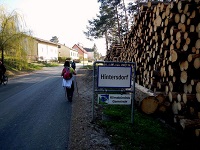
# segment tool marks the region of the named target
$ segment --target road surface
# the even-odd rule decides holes
[[[70,125],[71,115],[71,103],[67,101],[64,95],[64,90],[61,84],[62,78],[60,77],[62,66],[57,67],[47,67],[40,71],[36,71],[35,73],[23,76],[16,77],[9,80],[6,86],[0,84],[0,150],[44,150],[67,149],[68,145]]]

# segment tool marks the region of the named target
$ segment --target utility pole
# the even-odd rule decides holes
[[[85,54],[83,50],[83,52],[83,67],[84,65],[84,60]]]

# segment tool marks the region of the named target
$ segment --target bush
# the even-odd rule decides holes
[[[5,58],[4,63],[5,61],[5,66],[8,66],[6,67],[11,66],[13,68],[15,68],[17,70],[24,70],[28,68],[28,63],[25,59],[13,58],[9,57],[11,58]]]
[[[76,63],[80,63],[81,62],[80,59],[74,59],[75,64]]]
[[[64,57],[58,57],[58,61],[61,63],[65,62],[66,58]]]

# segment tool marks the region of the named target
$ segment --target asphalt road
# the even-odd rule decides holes
[[[64,89],[61,85],[62,79],[60,76],[62,66],[58,67],[51,67],[45,68],[41,71],[38,71],[32,74],[23,76],[16,77],[9,80],[6,86],[0,84],[0,150],[53,150],[57,149],[62,150],[66,150],[68,145],[70,125],[71,115],[71,103],[67,101],[64,95]]]

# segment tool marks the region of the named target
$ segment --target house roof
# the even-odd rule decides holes
[[[83,48],[88,52],[94,52],[94,50],[90,48]]]
[[[58,43],[56,43],[46,40],[35,37],[33,37],[34,39],[40,42],[46,43],[54,45],[56,45],[57,47]]]
[[[77,52],[79,51],[73,48],[71,48],[65,45],[66,44],[61,44],[59,43],[58,45],[66,48]]]
[[[88,53],[87,52],[83,47],[78,44],[75,44],[72,48],[75,46],[77,46],[79,50],[83,51],[84,53]]]

